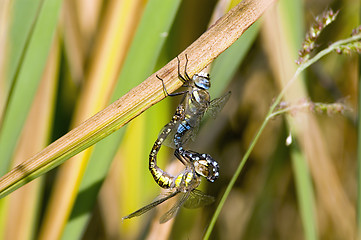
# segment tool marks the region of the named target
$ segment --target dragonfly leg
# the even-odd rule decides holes
[[[180,72],[180,60],[178,56],[177,55],[178,65],[178,78],[184,83],[191,81],[191,80],[187,73],[186,72],[187,65],[188,61],[187,55],[185,55],[186,57],[185,72],[185,76],[182,76]]]
[[[186,77],[186,79],[190,80],[191,79],[187,73],[187,69],[188,59],[187,54],[185,54],[186,61],[184,73]]]
[[[188,92],[189,91],[185,91],[173,93],[169,94],[165,86],[164,81],[164,80],[157,75],[155,76],[160,80],[161,80],[163,88],[163,90],[166,96],[177,96],[182,95]]]

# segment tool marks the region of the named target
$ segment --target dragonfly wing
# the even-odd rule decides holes
[[[187,193],[183,193],[182,195],[175,205],[163,215],[161,216],[160,221],[161,224],[166,222],[173,218],[177,213],[179,208],[185,203],[188,198],[190,194],[190,192],[185,192]]]
[[[191,141],[195,141],[197,133],[198,133],[199,129],[200,123],[204,115],[204,111],[202,112],[200,112],[193,124],[193,128],[192,131],[189,131],[188,136],[189,134],[188,139],[190,138],[193,140]]]
[[[227,102],[229,99],[231,95],[231,92],[229,92],[224,95],[218,98],[212,100],[209,107],[207,111],[207,115],[209,115],[214,119],[216,118],[218,113],[222,110],[224,106]]]
[[[208,205],[214,202],[215,200],[215,198],[204,193],[196,189],[192,190],[189,197],[185,203],[184,206],[186,208],[192,209],[197,208]]]
[[[171,195],[175,193],[176,193],[176,194],[180,192],[178,191],[176,191],[168,189],[166,191],[162,191],[156,198],[154,198],[152,202],[158,201],[158,200],[169,197],[169,195]]]
[[[209,107],[200,111],[196,117],[194,117],[190,123],[192,125],[192,129],[185,133],[185,137],[183,138],[184,144],[190,139],[192,139],[192,141],[195,141],[197,133],[198,133],[199,127],[202,119],[205,114],[209,115],[214,119],[215,119],[217,115],[222,109],[226,103],[229,99],[231,92],[228,92],[228,93],[221,97],[215,99],[211,101]]]
[[[160,195],[151,203],[130,214],[122,218],[122,220],[127,219],[133,218],[134,217],[139,216],[147,212],[165,201],[173,197],[179,193],[179,191],[174,191],[176,192],[169,192],[166,194],[162,194]]]

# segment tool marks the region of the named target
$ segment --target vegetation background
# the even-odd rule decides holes
[[[221,165],[221,177],[214,183],[202,182],[201,189],[218,200],[207,208],[192,210],[182,209],[174,220],[162,225],[157,224],[159,217],[168,207],[161,207],[140,217],[122,222],[121,217],[151,202],[160,191],[148,171],[148,155],[160,129],[170,120],[180,98],[167,98],[149,109],[117,132],[38,179],[0,200],[0,239],[200,239],[204,234],[221,197],[274,99],[297,68],[295,61],[307,29],[314,21],[315,17],[329,8],[341,11],[336,21],[325,29],[317,43],[320,49],[327,47],[331,42],[348,37],[353,29],[359,25],[360,1],[324,0],[320,1],[280,0],[235,43],[211,65],[211,96],[215,99],[231,89],[233,95],[216,120],[204,121],[192,150],[211,154]],[[6,0],[0,3],[0,175],[4,174],[17,164],[25,160],[127,92],[175,57],[203,33],[219,17],[239,1],[205,0],[192,1],[134,0],[63,0]],[[228,198],[212,232],[211,239],[353,239],[357,231],[356,211],[359,183],[357,177],[357,142],[358,58],[357,54],[341,55],[334,53],[312,65],[284,98],[289,105],[310,102],[332,103],[341,101],[355,110],[337,114],[332,111],[321,113],[308,109],[294,111],[286,117],[276,116],[264,131]],[[159,157],[159,166],[169,169],[174,168],[172,150],[163,147]],[[290,147],[286,145],[286,139],[291,134],[293,141]]]

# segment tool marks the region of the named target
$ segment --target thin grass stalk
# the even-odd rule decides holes
[[[349,38],[335,42],[325,49],[319,52],[313,57],[300,65],[292,77],[284,86],[281,91],[277,96],[270,108],[265,118],[255,136],[251,142],[249,147],[246,152],[239,164],[220,201],[205,234],[204,239],[209,239],[211,233],[214,227],[216,221],[234,185],[251,153],[253,149],[264,129],[268,123],[274,116],[274,111],[285,95],[291,86],[300,76],[303,71],[326,55],[337,50],[340,46],[349,43],[357,41],[361,39],[361,34],[359,34]]]
[[[0,112],[0,119],[2,119],[2,114],[5,106],[6,98],[8,94],[8,90],[5,89],[8,88],[8,82],[6,81],[7,71],[6,67],[7,61],[9,54],[9,38],[7,37],[9,32],[11,7],[10,1],[1,1],[0,4],[0,52],[3,52],[0,56]]]
[[[311,213],[303,213],[302,216],[317,216],[312,211],[316,209],[323,211],[330,217],[336,233],[340,236],[347,236],[352,239],[353,233],[353,224],[354,213],[352,209],[351,204],[343,188],[335,167],[331,159],[330,153],[325,143],[325,139],[322,135],[320,127],[312,114],[304,114],[287,118],[288,123],[293,137],[298,140],[305,158],[311,171],[320,204],[317,209],[313,204],[306,209]],[[276,38],[277,40],[270,43],[272,51],[279,52],[281,57],[280,62],[280,66],[286,66],[278,70],[278,80],[287,79],[287,76],[291,76],[290,70],[292,66],[286,65],[293,62],[294,57],[287,57],[288,53],[292,52],[296,53],[296,45],[292,48],[285,48],[292,45],[285,41],[282,33],[290,31],[285,30],[278,33]],[[285,95],[285,101],[290,103],[299,101],[301,99],[307,99],[307,94],[301,81],[296,81],[293,87],[288,89]],[[306,228],[311,225],[303,225],[307,235],[317,238],[317,232],[311,232],[318,228]],[[305,220],[304,222],[314,221],[313,226],[317,226],[316,217]],[[281,26],[285,20],[281,20],[274,26]],[[312,189],[312,186],[306,183],[302,185],[297,185],[300,187],[308,186]],[[337,219],[341,218],[345,220],[341,224]],[[310,199],[306,202],[313,203],[314,199]],[[303,189],[306,194],[310,190]],[[303,173],[305,177],[308,173]],[[298,200],[302,200],[300,195]],[[280,42],[279,46],[276,42]],[[289,11],[289,7],[288,9],[284,11]],[[283,85],[281,82],[279,85]]]
[[[5,18],[8,17],[7,22],[4,18],[1,24],[7,24],[7,27],[2,27],[2,34],[4,34],[3,40],[5,45],[1,52],[3,53],[2,57],[4,58],[2,76],[1,84],[3,85],[1,97],[3,102],[1,103],[0,112],[0,126],[4,117],[6,105],[7,105],[10,97],[9,95],[15,80],[17,72],[21,66],[28,43],[41,8],[42,0],[36,0],[29,2],[24,2],[17,0],[9,4],[11,1],[2,1],[2,11],[1,15]]]

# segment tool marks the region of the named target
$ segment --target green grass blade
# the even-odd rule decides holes
[[[237,69],[243,61],[245,56],[250,49],[259,31],[259,25],[258,20],[231,46],[225,51],[216,59],[212,65],[211,75],[212,81],[212,86],[210,90],[211,96],[215,97],[219,97],[225,89],[227,84],[231,81]]]
[[[292,147],[291,152],[293,169],[295,176],[297,195],[301,218],[305,236],[305,239],[311,240],[318,239],[317,234],[317,223],[315,213],[315,205],[313,185],[304,153],[297,147]],[[292,52],[292,56],[296,60],[298,48],[301,46],[304,35],[304,29],[303,7],[301,1],[281,1],[279,6],[283,24],[286,30],[289,43]],[[297,134],[294,127],[292,127],[294,123],[293,119],[287,117],[288,122],[291,127],[289,127],[293,133],[297,138]],[[296,28],[293,26],[300,26]]]
[[[5,95],[9,94],[10,87],[13,83],[15,76],[17,70],[24,54],[25,49],[28,42],[27,42],[30,38],[36,21],[38,16],[42,0],[27,1],[17,0],[13,2],[12,21],[9,32],[10,41],[9,48],[9,52],[7,64],[7,73],[5,91]]]
[[[117,99],[149,76],[153,71],[160,52],[165,40],[166,33],[168,32],[179,5],[181,1],[173,1],[165,2],[161,0],[153,0],[149,1],[133,41],[112,98],[113,101]],[[82,182],[79,189],[79,195],[75,203],[71,218],[64,231],[63,239],[76,238],[80,237],[88,220],[102,182],[107,174],[111,162],[115,154],[124,133],[124,128],[120,130],[95,146]]]
[[[13,89],[8,102],[1,127],[0,140],[0,175],[4,174],[9,170],[11,159],[26,117],[28,113],[38,85],[42,75],[49,52],[56,26],[60,9],[61,1],[59,0],[44,0],[28,44],[24,53],[24,57],[15,80]]]
[[[295,180],[297,193],[298,202],[300,209],[301,218],[305,233],[305,239],[312,240],[318,239],[317,235],[317,231],[315,219],[316,219],[315,212],[314,191],[309,170],[307,165],[306,160],[303,155],[297,147],[292,147],[291,156],[292,154],[292,163],[295,176]]]

